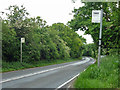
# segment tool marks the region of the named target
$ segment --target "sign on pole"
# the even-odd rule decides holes
[[[99,42],[98,55],[98,68],[100,65],[100,57],[101,53],[100,55],[101,51],[101,46],[102,32],[102,22],[103,14],[103,10],[102,9],[100,10],[93,10],[92,13],[92,22],[95,23],[100,23],[100,29],[99,38]]]
[[[25,43],[25,38],[21,38],[21,60],[20,60],[22,64],[22,43]]]
[[[25,43],[25,38],[21,38],[21,43]]]
[[[93,10],[92,13],[92,22],[95,23],[100,23],[101,15],[101,10]]]

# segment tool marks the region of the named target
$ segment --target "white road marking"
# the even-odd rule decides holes
[[[66,65],[54,68],[46,70],[45,70],[38,72],[32,73],[25,75],[17,77],[15,77],[8,79],[0,81],[0,83],[4,83],[10,81],[19,79],[31,76],[43,73],[54,70],[67,67],[73,65],[82,64],[87,62],[91,59],[87,58],[87,60],[81,61],[77,63],[71,64]],[[89,60],[88,61],[88,59],[89,59]]]
[[[66,84],[70,82],[80,75],[80,73],[79,73],[76,75],[75,76],[64,83],[56,88],[55,90],[57,90],[61,88],[66,85]],[[81,72],[81,73],[87,70],[85,68],[84,71]],[[71,86],[70,84],[68,87]]]
[[[80,73],[76,75],[75,76],[64,83],[55,89],[56,90],[60,89],[61,88],[68,83],[80,75]]]

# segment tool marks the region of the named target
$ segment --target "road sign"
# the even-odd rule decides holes
[[[25,38],[21,38],[21,43],[25,43]]]
[[[99,10],[92,10],[92,22],[95,23],[100,23],[100,31],[99,38],[99,42],[98,55],[98,68],[100,65],[100,60],[101,50],[101,46],[102,32],[102,23],[103,13],[103,9]]]
[[[101,10],[92,10],[92,22],[95,23],[100,23],[101,19]]]
[[[21,38],[21,60],[20,60],[22,64],[22,43],[25,43],[25,38]]]

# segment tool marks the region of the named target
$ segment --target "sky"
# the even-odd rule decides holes
[[[47,21],[47,25],[53,25],[51,24],[60,22],[65,24],[73,18],[73,16],[74,15],[70,14],[75,7],[76,9],[83,6],[84,4],[79,1],[81,0],[76,0],[75,4],[74,2],[73,4],[72,0],[1,0],[0,3],[0,12],[3,11],[7,12],[6,11],[5,9],[6,9],[11,5],[17,5],[19,6],[24,5],[24,8],[25,6],[27,10],[30,14],[30,17],[34,17],[39,16],[44,20]],[[85,39],[86,37],[87,43],[92,43],[93,41],[90,35],[82,35],[85,33],[81,31],[77,31],[78,34],[83,36]]]

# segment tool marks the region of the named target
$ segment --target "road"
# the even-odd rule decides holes
[[[85,58],[81,60],[83,61],[76,61],[67,63],[52,65],[47,66],[43,67],[34,68],[22,70],[10,72],[4,73],[2,75],[2,82],[1,81],[0,83],[2,83],[2,89],[3,88],[55,88],[53,89],[58,88],[64,84],[64,83],[68,81],[72,78],[77,75],[81,72],[85,70],[87,67],[95,62],[96,61],[91,58],[85,57]]]

